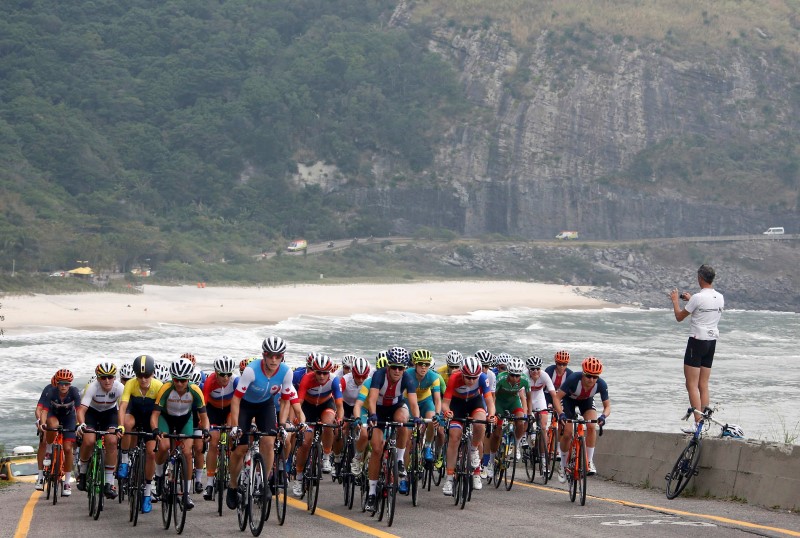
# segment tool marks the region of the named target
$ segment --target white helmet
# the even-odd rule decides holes
[[[357,356],[353,354],[345,354],[342,358],[342,359],[341,363],[343,367],[352,367],[354,362],[356,358],[357,360]]]
[[[121,379],[130,379],[136,376],[134,371],[132,364],[128,363],[124,363],[119,370],[119,375]]]
[[[463,361],[463,356],[458,350],[452,350],[447,353],[446,358],[446,365],[453,367],[459,367]]]
[[[169,369],[170,377],[178,379],[190,379],[194,370],[194,366],[189,359],[181,358],[172,362]]]
[[[223,355],[214,361],[214,369],[217,374],[233,374],[236,365],[234,360],[225,355]]]
[[[190,381],[195,384],[199,386],[202,381],[202,373],[201,371],[196,369],[192,374],[190,380]]]
[[[525,365],[523,361],[518,357],[511,357],[507,363],[507,373],[515,375],[520,375],[524,374],[525,370]]]
[[[467,376],[477,376],[481,374],[483,370],[479,359],[475,357],[467,357],[463,362],[461,366],[461,371],[462,375]]]
[[[351,366],[353,374],[360,376],[365,376],[369,374],[370,368],[370,364],[365,358],[361,357],[356,357],[352,362]]]
[[[740,439],[740,438],[744,438],[744,432],[740,426],[733,424],[726,424],[722,430],[722,437],[728,437]]]

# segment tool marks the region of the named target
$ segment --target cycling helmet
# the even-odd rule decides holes
[[[436,365],[436,362],[434,358],[431,358],[430,369],[434,369]]]
[[[332,372],[334,368],[333,362],[329,356],[322,354],[317,354],[312,363],[311,367],[313,371],[318,372]]]
[[[155,359],[151,356],[147,355],[141,355],[134,358],[132,366],[135,375],[142,375],[149,376],[154,374],[156,369]]]
[[[385,355],[385,353],[379,353],[376,359],[376,369],[379,369],[388,367],[389,363],[388,359]]]
[[[361,357],[356,357],[352,362],[351,366],[353,374],[362,377],[368,375],[370,370],[370,364],[365,358]]]
[[[525,364],[520,358],[516,357],[512,357],[507,364],[507,373],[515,375],[522,375],[525,370]]]
[[[426,364],[430,366],[433,360],[432,354],[429,350],[423,349],[418,349],[413,352],[412,356],[412,360],[414,364]]]
[[[406,367],[408,366],[410,361],[410,357],[408,351],[402,347],[397,346],[390,348],[387,352],[387,356],[389,361],[389,365],[398,365]]]
[[[286,345],[283,339],[279,337],[275,336],[270,336],[263,341],[262,345],[262,349],[263,353],[268,353],[279,354],[284,353],[286,349]]]
[[[472,377],[480,375],[482,372],[482,366],[480,360],[476,357],[468,357],[462,362],[461,369],[462,375]]]
[[[174,379],[191,379],[194,367],[189,359],[184,358],[180,358],[171,364],[169,370],[170,376]]]
[[[737,425],[733,424],[726,424],[722,429],[722,437],[740,438],[744,438],[744,433],[741,427]]]
[[[168,367],[163,364],[156,364],[155,369],[155,375],[160,381],[165,382],[169,381],[171,378]]]
[[[387,353],[385,351],[381,351],[377,353],[376,357],[376,361],[382,358],[386,358],[388,359]]]
[[[316,352],[312,352],[307,356],[306,361],[306,368],[311,368],[311,366],[315,358],[317,358],[319,354]]]
[[[55,375],[52,377],[51,378],[51,385],[55,387],[57,386],[56,378]]]
[[[102,376],[116,376],[117,368],[115,364],[109,361],[104,361],[97,365],[95,371],[95,375],[99,377]]]
[[[127,380],[135,377],[135,373],[133,367],[130,363],[125,363],[119,370],[119,374],[121,379],[125,379]]]
[[[543,363],[542,359],[537,356],[532,356],[528,358],[527,358],[525,362],[525,364],[529,369],[534,368],[541,368]]]
[[[342,358],[341,365],[342,363],[342,367],[351,367],[352,369],[353,362],[357,357],[356,355],[352,354],[345,354]]]
[[[600,360],[592,356],[583,359],[582,366],[583,373],[591,375],[595,375],[599,376],[603,370],[603,366]]]
[[[59,382],[67,382],[72,383],[74,379],[73,373],[67,369],[59,369],[55,374],[52,379],[53,384],[55,385]]]
[[[196,364],[196,358],[193,353],[186,352],[181,355],[180,358],[184,358],[190,360],[193,366],[194,365]]]
[[[234,360],[225,355],[222,355],[214,361],[214,369],[217,374],[233,374],[235,366]]]
[[[506,353],[499,353],[496,358],[497,362],[495,363],[498,365],[507,365],[508,361],[513,357],[510,354]]]
[[[190,381],[195,384],[199,386],[202,381],[202,374],[200,370],[196,370],[191,374]]]
[[[486,350],[478,350],[474,356],[483,366],[492,367],[495,363],[495,356],[490,352]]]
[[[568,351],[564,350],[561,350],[555,353],[554,357],[556,364],[569,364],[570,359],[570,355]]]
[[[447,365],[455,368],[459,367],[463,361],[463,356],[458,350],[452,350],[447,353],[446,360]]]

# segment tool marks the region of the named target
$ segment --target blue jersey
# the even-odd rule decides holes
[[[596,382],[591,389],[585,390],[581,383],[583,376],[583,372],[576,372],[571,374],[561,386],[559,390],[564,392],[567,397],[577,401],[593,399],[595,394],[599,392],[602,402],[608,401],[608,391],[606,382],[602,379],[598,378]]]
[[[417,390],[418,385],[414,371],[410,370],[406,370],[400,380],[396,383],[391,383],[387,375],[387,368],[377,369],[373,375],[371,384],[371,388],[379,389],[377,406],[391,406],[396,404],[403,399],[403,392],[411,393]]]
[[[299,367],[294,370],[293,375],[292,383],[297,391],[299,390],[299,386],[302,379],[307,372],[308,368],[304,366],[303,367]]]
[[[262,366],[264,359],[259,359],[250,363],[245,369],[239,380],[235,395],[250,403],[260,403],[268,401],[274,395],[280,393],[281,399],[288,400],[293,392],[292,377],[292,370],[284,363],[280,364],[274,375],[267,377]]]

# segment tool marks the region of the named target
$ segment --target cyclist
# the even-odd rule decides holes
[[[409,406],[413,417],[419,418],[419,408],[416,395],[417,383],[414,373],[406,370],[410,359],[408,351],[404,348],[396,346],[387,351],[388,367],[377,370],[373,375],[366,402],[366,406],[370,422],[377,432],[373,432],[371,441],[372,453],[369,462],[369,490],[366,504],[367,510],[374,512],[376,508],[376,492],[383,449],[383,428],[378,425],[378,421],[394,421],[404,423],[409,420]],[[403,427],[397,431],[397,447],[398,475],[399,479],[405,479],[407,474],[404,462],[405,452],[410,433],[407,428]],[[407,404],[403,397],[403,392],[407,393]]]
[[[469,356],[463,362],[460,370],[451,375],[442,403],[442,411],[445,418],[452,419],[450,425],[446,467],[447,475],[443,490],[444,495],[453,496],[453,482],[458,446],[460,441],[462,425],[459,420],[469,417],[479,420],[486,420],[488,411],[488,420],[493,423],[496,421],[494,400],[488,379],[478,358]],[[471,465],[474,469],[473,482],[473,489],[480,490],[482,486],[480,474],[480,448],[485,436],[486,429],[484,424],[474,424],[473,429],[473,437],[470,452]]]
[[[302,402],[302,410],[307,421],[312,423],[319,422],[330,425],[335,423],[339,424],[344,416],[344,409],[342,404],[341,383],[336,381],[331,374],[334,367],[333,363],[329,356],[322,354],[317,354],[311,364],[311,369],[301,380],[298,396]],[[313,435],[305,435],[302,445],[298,448],[296,463],[297,478],[292,485],[294,496],[302,496],[302,481],[306,461],[313,439]],[[332,471],[331,455],[333,442],[334,432],[332,428],[325,428],[322,433],[323,452],[322,459],[322,473],[328,473]],[[308,432],[313,431],[309,428]]]
[[[51,384],[44,388],[37,404],[35,412],[39,429],[43,433],[42,438],[45,445],[45,450],[39,461],[39,470],[35,487],[38,491],[44,489],[43,467],[51,465],[52,444],[55,440],[57,433],[52,431],[44,431],[40,429],[45,425],[51,428],[62,426],[64,430],[63,434],[64,442],[64,461],[65,475],[62,496],[71,496],[71,486],[70,482],[73,464],[73,449],[76,437],[75,429],[76,425],[76,406],[80,404],[81,398],[79,389],[73,386],[74,377],[72,372],[67,369],[59,369],[51,379]]]
[[[599,377],[603,370],[603,366],[600,360],[592,356],[584,359],[582,363],[582,372],[576,372],[570,375],[557,391],[557,397],[563,408],[563,412],[558,416],[562,422],[567,418],[576,419],[576,406],[585,420],[598,420],[597,426],[603,426],[611,412],[611,408],[606,381]],[[572,440],[572,428],[565,427],[560,438],[560,447],[561,465],[559,469],[559,480],[562,484],[566,481],[565,470],[566,455]],[[597,437],[595,424],[590,424],[586,436],[588,468],[588,475],[593,475],[597,472],[593,462],[593,456]],[[604,412],[598,417],[593,398],[596,393],[600,394]]]
[[[512,357],[506,363],[506,370],[498,373],[495,395],[495,410],[498,417],[498,427],[494,429],[490,439],[489,463],[487,467],[487,476],[491,478],[494,474],[494,458],[502,437],[502,417],[506,412],[520,419],[528,415],[527,394],[530,389],[528,379],[524,376],[525,365],[520,358]],[[514,430],[516,441],[519,442],[525,430],[525,421],[515,421]]]
[[[555,389],[558,390],[566,378],[573,373],[568,367],[570,356],[569,352],[565,350],[558,350],[554,356],[554,364],[549,365],[545,370],[545,372],[550,378]],[[545,397],[548,404],[552,404],[552,399],[549,393],[545,393]]]
[[[186,358],[180,358],[171,364],[170,369],[172,380],[163,385],[157,395],[156,402],[150,420],[153,435],[159,439],[159,450],[156,456],[156,474],[159,479],[159,483],[163,483],[163,467],[169,455],[170,447],[169,440],[162,435],[173,432],[189,436],[194,434],[193,413],[197,412],[200,426],[204,437],[208,435],[209,425],[203,396],[198,386],[189,381],[194,368],[190,360]],[[189,493],[192,474],[192,438],[182,439],[181,446],[187,466],[184,478],[184,492],[188,509],[192,509],[194,504]]]
[[[507,363],[511,360],[512,356],[507,353],[499,353],[496,357],[496,365],[494,371],[496,375],[507,370]]]
[[[258,431],[270,433],[275,431],[277,427],[275,406],[273,396],[279,393],[281,400],[288,402],[293,392],[292,371],[283,361],[286,348],[286,344],[281,337],[271,336],[262,341],[262,358],[254,361],[247,365],[231,400],[230,413],[230,421],[234,426],[230,433],[235,438],[239,433],[249,431],[251,424],[254,420]],[[236,509],[238,477],[250,440],[246,435],[239,439],[237,448],[231,453],[230,468],[230,483],[226,498],[226,503],[229,509]],[[272,469],[275,437],[273,433],[260,438],[259,449],[265,461],[265,469]],[[285,423],[291,406],[282,404],[279,419],[281,424]]]
[[[481,363],[483,372],[488,379],[491,392],[494,393],[496,389],[496,375],[493,367],[497,365],[498,361],[497,356],[486,350],[478,350],[474,355]],[[488,472],[486,468],[489,462],[490,444],[488,438],[484,438],[481,452],[482,456],[481,462],[482,472],[482,478],[488,477]]]
[[[344,376],[351,373],[352,369],[352,362],[358,357],[353,354],[345,354],[341,360],[341,368],[337,369],[333,378],[335,383],[339,383],[342,388],[343,395],[344,397],[344,387],[341,383]],[[337,435],[334,440],[333,447],[334,461],[337,465],[341,459],[344,439],[344,435]],[[357,396],[357,390],[352,396],[353,403]],[[348,409],[345,406],[345,417],[349,417]],[[332,470],[333,476],[335,476],[336,468],[335,464]]]
[[[342,357],[341,364],[341,368],[336,371],[335,379],[340,380],[344,376],[352,372],[352,362],[358,357],[353,354],[346,354]]]
[[[555,410],[556,416],[560,416],[562,412],[561,401],[556,395],[556,390],[552,381],[547,373],[541,370],[543,362],[541,358],[536,356],[532,356],[525,360],[530,381],[529,395],[531,412],[539,412],[539,422],[544,435],[544,446],[549,446],[548,431],[547,432],[549,418],[548,413],[547,396],[549,396]]]
[[[342,378],[342,384],[343,404],[346,418],[362,418],[363,403],[371,385],[371,379],[372,371],[369,363],[364,357],[357,357],[351,363],[351,373]],[[367,417],[364,418],[352,426],[361,428],[361,432],[355,444],[355,453],[351,465],[351,472],[356,475],[361,474],[362,464],[362,455],[368,443],[368,432],[366,427]],[[346,429],[342,437],[347,435]]]
[[[171,380],[171,376],[169,371],[169,367],[163,364],[157,363],[155,373],[155,377],[163,383],[170,382]]]
[[[120,382],[124,385],[131,379],[135,377],[134,371],[131,363],[125,363],[120,367],[119,372]]]
[[[88,386],[81,401],[81,405],[76,409],[79,433],[88,428],[98,431],[108,431],[104,439],[105,461],[105,484],[104,493],[107,499],[113,499],[117,497],[116,487],[114,483],[114,472],[117,462],[117,453],[118,437],[125,432],[124,426],[119,427],[118,402],[124,391],[124,386],[116,379],[117,367],[113,362],[103,361],[95,369],[96,380]],[[95,433],[82,433],[83,440],[80,451],[80,461],[78,489],[84,492],[86,484],[86,473],[88,465],[95,443]]]
[[[310,371],[312,362],[317,355],[317,353],[311,352],[306,358],[306,362],[305,366],[298,367],[294,369],[293,374],[293,378],[292,382],[295,389],[298,390],[300,383],[305,375]]]
[[[431,352],[426,349],[417,349],[412,354],[412,361],[414,365],[414,372],[418,384],[417,393],[417,399],[421,417],[428,419],[438,416],[441,412],[441,396],[443,388],[441,384],[441,377],[436,371],[431,369],[433,358]],[[432,443],[436,427],[433,423],[426,425],[425,431],[424,454],[425,460],[433,461]]]
[[[134,359],[132,367],[135,377],[126,383],[119,403],[118,422],[128,431],[150,431],[150,417],[155,406],[156,398],[162,386],[162,382],[154,377],[155,371],[155,361],[153,357],[148,355],[140,355]],[[155,440],[147,440],[145,447],[145,487],[143,495],[142,508],[143,513],[149,513],[152,508],[152,480],[155,470]],[[130,448],[136,441],[133,436],[123,436],[121,443],[121,456],[119,470],[119,477],[124,478],[128,477],[130,463],[128,453]]]
[[[215,480],[218,445],[220,433],[218,427],[223,426],[231,426],[229,418],[231,401],[239,381],[239,377],[234,377],[235,362],[225,354],[214,361],[214,372],[207,377],[203,388],[203,395],[206,403],[209,422],[211,429],[206,465],[207,482],[203,498],[208,501],[213,500],[213,489]]]

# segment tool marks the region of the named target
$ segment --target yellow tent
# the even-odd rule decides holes
[[[74,275],[89,275],[94,274],[92,269],[89,267],[79,267],[68,271],[67,272]]]

